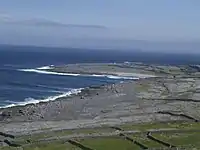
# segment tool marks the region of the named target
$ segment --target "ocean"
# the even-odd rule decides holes
[[[148,63],[173,64],[180,64],[199,63],[199,56],[193,56],[174,54],[164,54],[137,52],[131,52],[100,50],[76,49],[69,48],[64,49],[58,48],[48,48],[25,46],[0,46],[0,106],[1,108],[14,106],[19,105],[24,105],[30,103],[37,103],[41,101],[47,101],[54,100],[60,97],[67,96],[71,95],[72,93],[76,93],[80,92],[80,89],[94,85],[99,85],[119,82],[125,80],[121,78],[107,77],[87,76],[83,76],[64,74],[48,73],[43,71],[43,69],[49,66],[54,65],[60,65],[76,63],[110,63],[117,62],[134,61],[138,61]]]

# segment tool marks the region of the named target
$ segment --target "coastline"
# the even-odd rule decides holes
[[[54,101],[60,98],[65,97],[76,95],[77,94],[82,92],[80,91],[84,88],[80,88],[78,89],[71,89],[71,90],[67,92],[63,92],[62,94],[58,95],[50,96],[46,98],[40,99],[28,98],[28,100],[21,102],[15,103],[0,107],[0,110],[3,109],[15,107],[21,106],[25,106],[31,104],[35,104],[33,105],[40,103],[52,101]]]
[[[188,100],[182,101],[180,98],[174,97],[178,92],[180,97],[192,88],[198,88],[199,79],[189,80],[186,78],[179,77],[186,74],[181,71],[174,79],[174,71],[169,74],[163,74],[163,76],[152,78],[143,78],[135,81],[131,80],[126,80],[123,82],[114,84],[98,86],[93,86],[83,89],[79,94],[66,97],[59,98],[55,101],[43,102],[36,104],[29,104],[25,106],[16,106],[16,107],[0,109],[1,112],[0,117],[0,122],[4,125],[3,129],[1,126],[2,131],[9,131],[10,133],[21,134],[28,132],[35,132],[32,130],[39,130],[44,127],[52,128],[56,130],[65,129],[70,129],[83,127],[95,127],[107,125],[117,125],[131,122],[135,123],[173,121],[192,121],[186,117],[177,115],[183,113],[186,115],[192,116],[198,119],[199,112],[195,108],[200,105],[196,99],[197,102],[192,102]],[[194,91],[191,95],[194,100],[197,95]],[[29,128],[23,129],[24,125]],[[11,127],[15,127],[16,131]]]
[[[115,87],[122,85],[127,83],[134,82],[133,80],[128,80],[130,81],[120,81],[117,83],[108,84],[104,84],[97,86],[93,86],[93,85],[88,87],[77,89],[73,89],[73,90],[77,91],[66,95],[66,94],[62,96],[58,95],[56,99],[52,100],[48,100],[44,99],[45,100],[38,101],[35,103],[29,102],[31,103],[19,105],[8,107],[9,106],[5,106],[5,108],[0,108],[1,115],[2,115],[2,112],[8,112],[9,115],[9,113],[14,111],[14,114],[18,112],[20,114],[22,110],[27,109],[29,109],[35,107],[39,107],[44,105],[46,106],[50,104],[51,105],[57,105],[57,103],[63,102],[63,103],[67,102],[71,103],[71,100],[75,99],[76,100],[80,99],[81,100],[82,100],[89,96],[90,97],[91,95],[91,97],[99,95],[100,93],[104,93],[105,91],[114,92],[114,93],[118,91],[117,90]],[[23,121],[34,121],[34,119],[32,120],[27,119]],[[20,115],[24,115],[23,113]],[[13,113],[12,116],[14,116]],[[10,117],[8,116],[7,116],[8,118]],[[49,120],[51,120],[50,117]],[[43,116],[42,119],[43,121]],[[0,121],[2,121],[1,119]],[[3,116],[0,116],[1,117]]]
[[[138,78],[134,77],[118,76],[114,75],[116,76],[109,75],[87,75],[88,77],[92,76],[90,77],[106,77],[108,76],[108,78],[119,80],[118,82],[114,83],[109,83],[103,84],[98,86],[92,85],[88,87],[80,88],[76,88],[72,89],[67,92],[63,92],[63,93],[59,95],[49,96],[45,98],[41,99],[27,98],[27,101],[20,102],[11,104],[4,106],[0,107],[0,111],[2,109],[14,107],[21,106],[25,106],[31,104],[36,104],[45,102],[54,101],[61,98],[66,97],[68,97],[76,95],[82,92],[83,91],[85,90],[83,89],[88,89],[90,87],[94,87],[99,88],[103,85],[117,84],[120,83],[124,82],[126,79],[126,81],[130,80],[128,81],[139,80],[140,78],[139,76]],[[123,81],[119,79],[124,79]],[[70,73],[69,76],[71,76]]]
[[[51,75],[66,76],[79,76],[83,77],[106,78],[110,79],[119,80],[119,82],[122,82],[126,80],[138,80],[142,78],[149,78],[156,77],[153,75],[137,73],[133,73],[115,72],[83,72],[79,71],[73,72],[63,72],[56,70],[54,70],[54,66],[55,68],[58,66],[50,65],[48,66],[44,66],[36,68],[24,69],[17,69],[18,71],[23,72],[28,72]],[[38,99],[31,98],[26,98],[26,100],[21,102],[10,104],[0,107],[0,109],[5,108],[13,107],[18,106],[24,106],[28,104],[35,104],[40,102],[44,102],[53,101],[61,97],[64,97],[72,95],[81,92],[81,89],[86,88],[88,87],[84,87],[82,88],[76,89],[75,88],[68,91],[67,92],[63,92],[59,95],[55,95],[48,96],[44,98]],[[72,65],[78,65],[76,64],[69,64]],[[89,64],[80,64],[83,65],[87,65]],[[89,65],[94,65],[95,64],[91,64]],[[117,80],[116,83],[118,82]]]

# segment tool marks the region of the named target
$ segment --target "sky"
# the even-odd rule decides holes
[[[20,44],[51,45],[59,45],[64,46],[73,45],[77,43],[82,43],[87,42],[90,40],[99,39],[103,40],[107,39],[112,40],[137,40],[154,41],[189,42],[193,42],[198,43],[200,40],[200,0],[0,0],[0,43]]]

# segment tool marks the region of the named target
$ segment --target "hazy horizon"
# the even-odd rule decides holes
[[[199,28],[200,24],[200,9],[199,11],[200,2],[197,0],[186,1],[188,0],[176,1],[170,0],[164,1],[154,0],[150,1],[140,0],[142,1],[134,0],[104,0],[100,1],[94,0],[83,1],[77,0],[71,0],[67,1],[63,0],[58,1],[50,0],[46,2],[38,0],[28,2],[25,0],[14,1],[8,0],[2,0],[0,3],[0,44],[23,45],[29,45],[53,47],[66,47],[85,48],[108,49],[140,49],[144,51],[168,51],[182,53],[190,52],[193,53],[199,53],[200,45],[200,32]]]

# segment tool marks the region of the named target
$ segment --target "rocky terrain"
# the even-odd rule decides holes
[[[188,65],[176,66],[135,63],[126,62],[121,64],[79,64],[63,66],[57,66],[46,71],[50,71],[66,73],[91,74],[102,75],[114,75],[130,77],[136,77],[140,76],[140,80],[129,80],[115,84],[109,85],[103,85],[99,87],[90,87],[83,89],[81,93],[68,97],[64,97],[57,100],[45,103],[31,104],[24,106],[20,106],[11,108],[1,109],[0,114],[0,131],[7,134],[18,135],[37,134],[45,130],[56,131],[71,129],[90,128],[108,126],[119,126],[130,123],[135,124],[142,123],[177,122],[199,122],[200,118],[200,75],[199,73],[200,69],[198,65]]]

